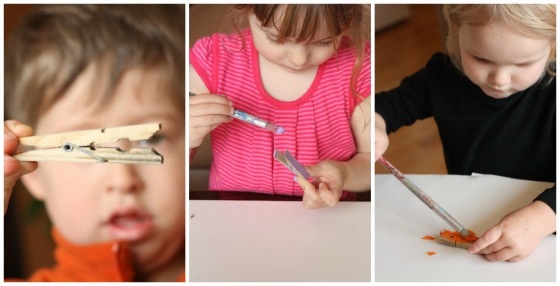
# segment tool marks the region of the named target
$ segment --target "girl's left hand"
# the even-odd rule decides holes
[[[345,175],[345,168],[338,162],[330,160],[326,160],[311,166],[306,166],[306,168],[310,174],[310,176],[314,178],[313,184],[300,177],[296,176],[297,182],[302,188],[304,192],[303,201],[304,207],[311,209],[319,208],[327,206],[333,206],[337,204],[342,194]]]
[[[534,201],[533,203],[517,210],[505,216],[498,224],[487,231],[474,243],[468,249],[469,253],[475,253],[484,255],[489,261],[502,261],[517,262],[529,256],[544,237],[555,231],[555,213],[549,206],[540,201]]]

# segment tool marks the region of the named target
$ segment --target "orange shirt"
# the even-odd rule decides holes
[[[53,228],[52,235],[57,246],[54,252],[56,265],[51,268],[42,268],[35,272],[32,276],[25,280],[13,279],[5,279],[10,281],[49,282],[47,281],[66,282],[86,281],[121,282],[134,281],[134,270],[132,266],[132,256],[127,244],[122,242],[112,242],[90,245],[75,245],[64,239],[58,231]],[[185,273],[183,272],[177,279],[177,281],[185,281]]]

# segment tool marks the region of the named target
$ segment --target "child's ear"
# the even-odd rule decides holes
[[[21,177],[21,179],[24,184],[26,188],[35,198],[39,200],[43,200],[45,195],[45,190],[44,192],[43,184],[40,183],[38,171],[36,170]]]

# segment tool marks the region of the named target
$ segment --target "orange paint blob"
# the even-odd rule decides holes
[[[436,238],[432,236],[427,235],[423,237],[422,238],[422,239],[427,240],[435,240]]]
[[[458,231],[451,232],[450,230],[444,229],[444,230],[440,232],[440,235],[450,240],[451,241],[459,243],[467,243],[476,241],[478,238],[474,232],[475,231],[469,230],[468,231],[470,235],[466,237],[462,236]]]
[[[430,252],[432,251],[426,253],[430,256],[432,256],[436,254],[436,252]]]

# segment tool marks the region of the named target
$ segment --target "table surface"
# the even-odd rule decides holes
[[[241,201],[219,200],[191,200],[190,205],[189,250],[189,281],[194,282],[212,281],[252,282],[325,281],[371,281],[371,202],[340,202],[336,207],[311,210],[303,208],[301,201]]]
[[[426,235],[437,236],[441,230],[451,228],[392,175],[375,175],[375,282],[396,281],[404,282],[465,281],[556,281],[556,235],[550,235],[543,239],[531,256],[519,262],[490,262],[480,255],[470,254],[464,249],[451,247],[439,244],[434,241],[421,239]],[[481,235],[500,220],[504,215],[529,203],[540,193],[554,184],[548,183],[519,180],[496,176],[406,175],[411,180],[466,228],[475,231],[476,235]],[[430,251],[437,252],[432,257],[426,254]]]
[[[274,194],[267,194],[255,192],[235,191],[189,191],[189,200],[231,200],[254,201],[254,200],[261,201],[301,201],[303,197],[299,196],[278,195]],[[371,202],[371,192],[370,191],[366,192],[358,192],[355,199],[347,199],[347,201],[364,201]]]

